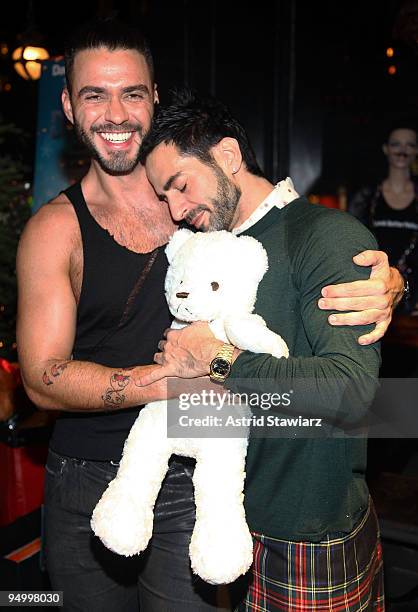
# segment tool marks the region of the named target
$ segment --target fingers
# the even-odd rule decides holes
[[[322,298],[317,302],[320,309],[325,310],[350,311],[357,311],[375,309],[385,311],[389,309],[392,303],[391,295],[385,294],[384,295],[380,295],[365,297],[349,297],[345,298],[341,297],[329,298],[328,299]]]
[[[391,319],[391,312],[389,308],[386,314],[382,316],[382,311],[378,310],[370,310],[359,312],[329,315],[331,316],[327,319],[332,325],[337,326],[347,325],[351,326],[371,324],[377,322],[374,329],[370,332],[359,337],[357,342],[362,345],[368,345],[378,341],[384,336],[389,326]]]
[[[154,362],[160,365],[163,365],[163,353],[159,352],[161,353],[155,353],[154,356]]]
[[[353,257],[353,261],[358,265],[363,266],[374,266],[378,268],[383,267],[388,267],[388,258],[386,253],[382,251],[371,250],[367,250],[360,253]]]
[[[367,334],[363,335],[358,338],[358,343],[364,346],[372,344],[376,342],[382,338],[386,332],[389,326],[390,320],[386,320],[376,324],[375,329]]]
[[[383,322],[387,320],[390,321],[390,317],[391,313],[390,309],[384,310],[374,309],[364,310],[364,311],[335,314],[330,315],[328,318],[329,323],[334,326],[340,326],[347,325],[349,326],[364,325]]]
[[[138,377],[135,383],[138,386],[146,386],[153,383],[158,381],[170,375],[167,372],[167,368],[163,367],[159,368],[155,368],[150,372],[142,375]]]
[[[360,280],[347,283],[326,286],[321,291],[322,296],[327,298],[346,297],[357,297],[379,295],[384,295],[387,291],[386,283],[382,279],[376,278],[377,279]]]

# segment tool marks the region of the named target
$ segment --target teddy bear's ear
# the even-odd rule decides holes
[[[242,265],[246,272],[255,278],[258,282],[261,280],[268,269],[268,259],[267,252],[259,241],[252,237],[248,236],[241,236],[239,239],[239,243],[242,249]]]
[[[166,247],[165,252],[169,263],[171,263],[178,249],[182,247],[194,234],[191,230],[184,228],[178,230],[174,233]]]

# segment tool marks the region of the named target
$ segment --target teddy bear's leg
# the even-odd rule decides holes
[[[145,549],[151,537],[153,528],[153,508],[163,480],[168,468],[168,461],[172,453],[171,440],[167,438],[166,425],[166,402],[155,402],[143,408],[133,426],[124,446],[123,455],[116,478],[109,484],[93,512],[91,524],[94,532],[110,550],[122,555],[129,556],[139,553]]]
[[[202,439],[202,446],[199,450],[193,480],[195,489],[196,521],[190,544],[190,558],[193,571],[208,582],[215,584],[230,583],[246,572],[252,564],[253,547],[252,538],[246,522],[243,501],[243,492],[245,473],[245,460],[247,440],[240,438],[233,439]]]
[[[247,314],[240,317],[227,317],[224,322],[226,334],[230,342],[239,348],[244,350],[248,350],[255,353],[268,353],[275,357],[279,358],[283,357],[287,358],[289,354],[288,346],[281,336],[270,330],[261,316],[253,314]]]

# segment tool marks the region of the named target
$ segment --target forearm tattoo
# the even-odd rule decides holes
[[[109,382],[110,384],[101,397],[102,400],[106,409],[114,409],[123,406],[126,397],[123,391],[130,383],[136,384],[134,373],[134,367],[130,368],[125,368],[112,373]],[[57,362],[43,372],[42,379],[43,383],[47,386],[53,385],[55,381],[67,367],[70,361],[57,364]]]
[[[104,407],[108,409],[113,408],[122,407],[126,397],[123,393],[123,390],[128,386],[131,381],[131,375],[126,373],[131,369],[124,370],[113,373],[110,378],[110,385],[102,396],[102,399],[104,403]]]
[[[42,379],[43,383],[47,386],[52,385],[54,382],[52,378],[58,378],[67,367],[69,362],[67,361],[59,364],[53,364],[49,369],[49,371],[45,370],[43,374]]]

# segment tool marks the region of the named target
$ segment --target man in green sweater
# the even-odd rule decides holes
[[[297,389],[298,399],[287,408],[290,415],[317,417],[323,425],[322,435],[302,435],[295,430],[284,436],[251,436],[248,450],[245,501],[248,524],[254,536],[254,564],[249,576],[237,586],[238,596],[237,610],[337,610],[383,610],[382,563],[377,522],[365,480],[366,458],[366,439],[344,433],[361,422],[373,397],[380,364],[379,345],[360,346],[357,339],[370,328],[334,327],[328,324],[328,314],[316,307],[323,286],[368,278],[369,270],[353,264],[353,256],[363,250],[377,248],[372,235],[359,222],[344,213],[309,204],[305,198],[296,198],[285,206],[282,198],[283,182],[275,187],[261,173],[243,127],[216,100],[202,100],[184,91],[169,107],[161,110],[142,145],[142,158],[148,177],[160,199],[168,203],[174,220],[183,220],[203,231],[226,229],[252,236],[262,243],[269,257],[269,269],[260,284],[255,310],[288,344],[290,355],[288,359],[241,351],[214,338],[206,323],[197,322],[180,331],[167,331],[155,357],[156,369],[141,380],[144,385],[165,376],[195,377],[207,375],[235,391],[246,385],[279,390]]]

